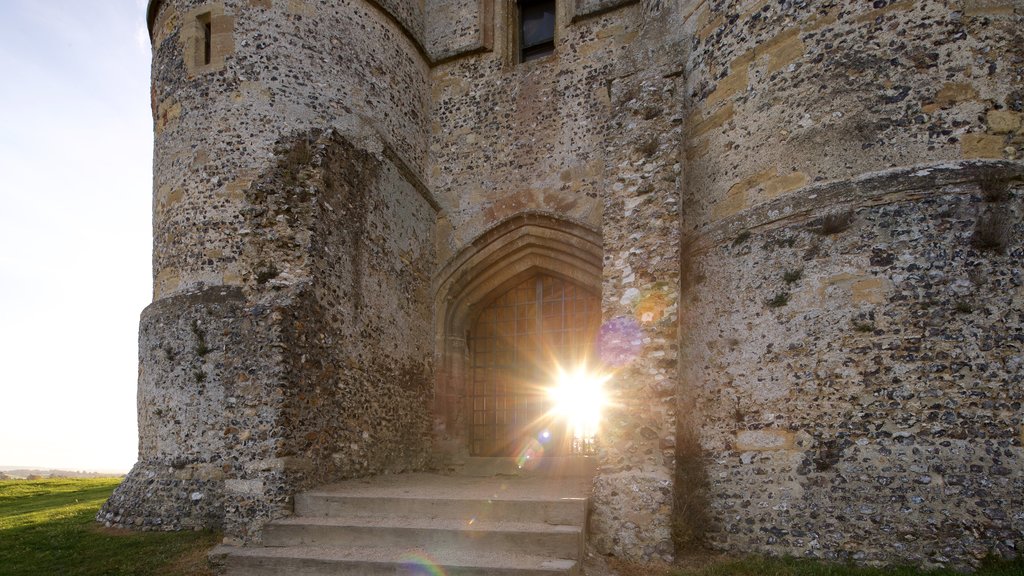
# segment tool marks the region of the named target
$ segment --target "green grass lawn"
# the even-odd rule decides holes
[[[54,479],[29,481],[11,480],[0,481],[0,573],[6,576],[34,576],[49,575],[72,576],[206,575],[206,553],[220,538],[211,532],[145,533],[104,529],[94,521],[95,513],[121,480],[114,479]]]
[[[206,564],[206,555],[219,539],[218,535],[208,532],[137,532],[104,529],[93,520],[97,510],[121,480],[117,479],[53,479],[32,481],[0,480],[0,573],[4,576],[201,576],[210,574]],[[951,570],[925,571],[908,568],[858,568],[803,560],[754,558],[733,560],[717,557],[693,563],[695,567],[671,569],[666,573],[672,576],[951,576],[958,573]],[[977,576],[1024,576],[1024,559],[1013,562],[989,562],[977,572]],[[651,570],[635,571],[629,565],[616,566],[624,576],[655,576]]]

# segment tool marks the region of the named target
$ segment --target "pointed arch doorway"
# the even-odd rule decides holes
[[[573,282],[549,274],[537,273],[500,294],[483,308],[474,322],[469,335],[470,367],[469,403],[470,407],[470,453],[475,456],[522,456],[524,452],[541,447],[546,455],[569,455],[585,449],[566,426],[552,417],[548,389],[553,386],[558,367],[569,370],[588,362],[601,318],[600,298]]]
[[[599,321],[603,265],[602,239],[599,230],[547,214],[526,212],[513,216],[476,237],[441,266],[434,279],[436,354],[434,409],[434,456],[441,465],[457,468],[466,456],[513,455],[518,442],[528,443],[536,429],[529,425],[548,399],[538,397],[538,389],[551,384],[551,354],[531,352],[545,349],[528,337],[520,337],[518,346],[511,314],[523,315],[522,327],[527,328],[526,317],[541,327],[540,342],[554,340],[557,329],[544,336],[544,303],[552,317],[558,309],[560,331],[566,306],[553,304],[565,300],[565,289],[559,297],[556,284],[572,286],[569,302],[589,297],[585,310],[593,341]],[[561,447],[552,446],[550,440],[544,450],[545,455],[554,455]],[[569,343],[587,341],[587,337],[567,336]],[[539,276],[542,282],[539,299],[536,280]],[[555,355],[567,353],[552,345]],[[538,301],[542,318],[537,321]],[[478,345],[487,339],[486,350]],[[478,351],[489,355],[474,358]],[[546,288],[542,278],[551,278]]]

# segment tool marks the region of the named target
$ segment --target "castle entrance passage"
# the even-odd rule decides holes
[[[572,439],[564,424],[549,416],[551,404],[547,391],[553,384],[559,366],[568,370],[585,361],[593,345],[601,314],[599,298],[575,284],[552,276],[538,274],[500,295],[481,312],[470,333],[472,380],[470,387],[471,422],[470,431],[471,453],[476,456],[505,456],[522,457],[526,454],[566,455],[572,452]]]

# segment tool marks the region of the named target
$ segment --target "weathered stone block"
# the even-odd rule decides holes
[[[1002,158],[1004,153],[1005,140],[1004,136],[973,133],[961,136],[961,147],[963,158]]]
[[[793,448],[795,443],[795,433],[788,430],[782,430],[764,429],[762,430],[745,430],[737,432],[735,442],[735,450],[740,452],[753,451],[788,450]]]
[[[265,489],[263,481],[259,480],[250,480],[228,479],[224,481],[224,490],[226,494],[257,496],[263,495]]]
[[[1024,121],[1024,114],[1008,110],[990,110],[986,116],[987,123],[991,132],[997,134],[1001,134],[1020,131],[1022,125],[1022,121]]]

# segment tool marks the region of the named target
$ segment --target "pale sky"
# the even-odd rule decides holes
[[[0,407],[0,466],[8,465],[123,472],[130,468],[137,456],[136,399],[138,318],[151,297],[151,177],[152,127],[149,106],[150,49],[145,31],[145,0],[0,0]]]

